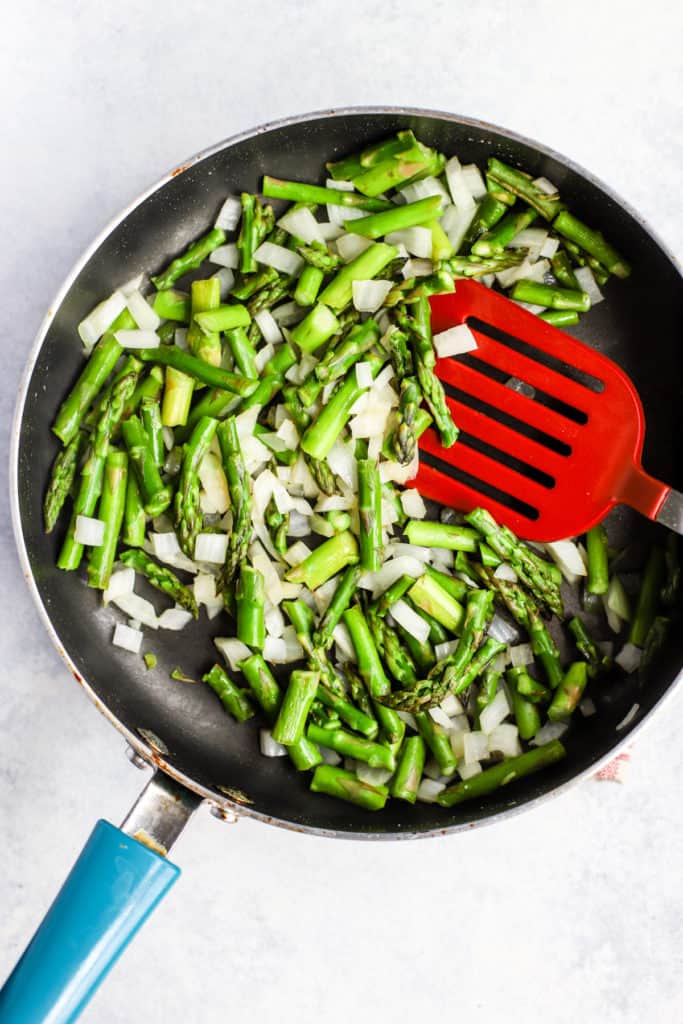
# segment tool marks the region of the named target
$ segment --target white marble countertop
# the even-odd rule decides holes
[[[8,429],[24,355],[46,307],[72,262],[119,207],[184,157],[236,131],[285,115],[328,106],[383,103],[440,108],[487,119],[542,140],[587,166],[642,212],[672,251],[683,257],[680,33],[683,17],[673,4],[576,0],[559,7],[529,0],[471,3],[333,2],[153,4],[25,0],[4,14],[0,87],[4,98],[0,179],[5,200],[3,216],[0,414]],[[249,1023],[262,1017],[288,1024],[396,1021],[432,1017],[482,1021],[632,1024],[683,1020],[681,843],[682,707],[679,699],[644,732],[625,785],[590,782],[503,826],[423,843],[358,845],[306,837],[248,822],[224,827],[202,810],[173,851],[184,877],[127,952],[82,1018],[100,1024]],[[0,978],[5,975],[28,939],[97,817],[119,820],[140,789],[142,777],[124,758],[123,742],[74,685],[47,638],[21,578],[5,504],[0,521],[0,634],[5,668],[0,702]],[[3,431],[0,475],[6,495],[7,430]]]

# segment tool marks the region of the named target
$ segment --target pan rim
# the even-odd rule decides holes
[[[434,109],[385,105],[362,105],[318,110],[271,121],[233,135],[198,152],[172,169],[143,191],[107,222],[72,266],[57,291],[39,327],[22,373],[12,421],[9,451],[9,496],[13,532],[22,571],[41,620],[56,650],[93,704],[118,731],[130,747],[147,762],[205,800],[240,817],[246,817],[293,831],[331,838],[386,841],[444,836],[494,824],[532,809],[547,800],[559,796],[580,781],[593,775],[622,752],[674,693],[683,673],[683,668],[652,707],[603,757],[551,790],[518,805],[509,807],[475,822],[463,821],[421,830],[354,831],[338,830],[303,824],[266,814],[208,788],[176,768],[146,744],[120,720],[81,674],[62,644],[40,595],[30,564],[21,523],[19,499],[19,461],[20,431],[30,380],[39,354],[54,317],[75,280],[89,260],[117,226],[150,196],[161,189],[178,175],[218,152],[271,131],[297,124],[336,117],[387,114],[433,118],[475,130],[494,132],[516,143],[521,143],[559,162],[600,190],[631,217],[649,235],[682,278],[683,264],[661,240],[641,215],[600,179],[563,154],[533,139],[487,121]]]

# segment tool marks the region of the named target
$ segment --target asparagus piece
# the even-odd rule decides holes
[[[421,436],[432,422],[432,417],[425,409],[417,407],[412,428],[416,443]],[[382,448],[383,454],[388,458],[396,459],[396,427],[389,431]],[[399,415],[402,413],[399,407]]]
[[[307,734],[308,738],[317,744],[334,750],[341,755],[363,761],[373,768],[383,768],[390,771],[395,770],[395,758],[390,748],[366,738],[357,736],[340,728],[323,728],[311,722],[308,727]]]
[[[340,326],[338,319],[327,306],[320,302],[292,329],[291,338],[303,352],[308,353],[315,351],[339,330]]]
[[[278,712],[278,716],[272,731],[272,735],[274,740],[285,745],[295,744],[301,740],[304,735],[307,720],[312,704],[317,692],[320,677],[318,673],[307,671],[293,671],[290,676],[289,683]],[[315,727],[309,726],[309,739],[316,743],[316,738],[310,734],[310,730]]]
[[[313,306],[324,277],[324,272],[321,268],[310,265],[306,265],[300,274],[294,294],[294,300],[299,306],[306,307]]]
[[[509,668],[506,673],[506,677],[512,702],[512,709],[521,739],[526,740],[532,739],[541,727],[540,714],[535,704],[528,700],[520,693],[518,685],[518,676],[527,674],[525,668]]]
[[[53,464],[49,483],[44,500],[43,511],[45,532],[50,533],[55,525],[67,496],[70,492],[74,481],[82,442],[82,436],[79,431],[73,438],[57,455]]]
[[[287,529],[289,525],[289,515],[280,513],[274,500],[272,497],[265,511],[264,518],[267,526],[275,549],[280,555],[284,555],[288,547],[287,538]]]
[[[415,718],[420,735],[431,751],[444,776],[449,776],[455,773],[457,766],[457,760],[453,752],[449,736],[442,726],[433,720],[428,711],[415,711]]]
[[[265,370],[261,379],[257,384],[254,390],[240,405],[240,412],[256,406],[266,406],[283,387],[286,373],[298,360],[294,351],[288,343],[283,343],[279,348]]]
[[[414,578],[406,575],[399,578],[388,588],[384,592],[378,599],[374,606],[376,612],[379,616],[383,617],[398,600],[404,596],[414,583]]]
[[[378,468],[373,459],[359,459],[357,463],[358,471],[358,492],[360,564],[363,571],[376,571],[380,569],[382,558],[382,494]]]
[[[164,320],[170,320],[188,324],[191,317],[191,308],[190,297],[187,293],[173,289],[158,291],[154,297],[153,310]]]
[[[71,517],[67,531],[57,563],[58,568],[67,571],[73,571],[79,567],[83,552],[83,545],[77,542],[74,537],[77,515],[93,516],[102,487],[105,463],[105,458],[95,454],[91,446],[81,473],[79,487],[73,505]]]
[[[566,210],[561,210],[553,221],[553,228],[560,234],[582,248],[593,257],[610,272],[623,279],[629,276],[631,269],[629,265],[612,246],[608,244],[600,232],[590,228],[571,214]]]
[[[539,318],[552,325],[558,327],[573,325],[579,322],[579,314],[573,310],[549,310],[539,314]]]
[[[353,773],[340,768],[329,765],[319,765],[315,770],[311,781],[310,788],[312,792],[324,793],[341,799],[368,810],[381,810],[385,805],[388,795],[388,790],[386,786],[372,785],[363,782]]]
[[[527,601],[527,608],[528,626],[532,651],[535,657],[540,661],[550,686],[554,689],[559,685],[563,677],[563,672],[560,662],[560,653],[551,636],[536,607],[531,601]]]
[[[558,761],[567,754],[560,740],[554,740],[530,751],[512,758],[508,758],[486,769],[481,773],[447,787],[437,796],[437,803],[444,807],[452,807],[469,799],[481,798],[501,787]]]
[[[224,370],[217,366],[212,365],[176,347],[168,346],[148,349],[139,349],[136,354],[141,361],[166,366],[211,387],[230,392],[244,398],[251,396],[258,386],[258,382]],[[165,425],[174,425],[168,423],[164,420]]]
[[[536,218],[537,214],[536,210],[531,207],[518,211],[512,211],[502,218],[495,227],[482,235],[472,246],[471,253],[477,256],[490,256],[503,249],[523,230],[527,228]]]
[[[649,666],[658,655],[665,641],[671,625],[671,619],[667,616],[657,616],[654,620],[648,632],[640,665],[641,672],[645,672]]]
[[[245,306],[238,304],[229,304],[221,305],[219,302],[206,307],[205,310],[195,310],[194,293],[193,294],[193,317],[203,333],[210,334],[217,332],[226,332],[250,326],[251,317],[249,312]],[[217,278],[210,278],[209,281],[218,283]],[[203,284],[209,282],[193,282],[194,285]]]
[[[384,699],[390,692],[391,687],[385,673],[366,620],[360,607],[356,604],[342,615],[349,632],[357,657],[358,671],[374,702],[377,716],[388,743],[399,743],[405,731],[405,725],[395,711],[377,702],[380,699]]]
[[[322,704],[331,709],[338,715],[339,719],[343,721],[352,729],[370,739],[374,739],[378,732],[378,724],[374,718],[345,699],[327,687],[321,681],[317,691],[317,698]]]
[[[465,612],[461,604],[432,577],[426,573],[415,581],[408,594],[417,607],[432,617],[447,630],[452,633],[460,632],[465,616]],[[442,638],[438,642],[444,642]]]
[[[567,253],[562,248],[551,258],[551,263],[552,271],[559,284],[568,289],[579,291],[580,287],[578,280],[575,275],[571,262]]]
[[[389,200],[371,198],[351,192],[298,182],[286,181],[268,176],[263,176],[262,193],[265,197],[289,200],[293,202],[302,203],[328,204],[366,210],[373,212],[391,209],[393,204]]]
[[[332,495],[336,493],[336,484],[334,474],[327,463],[307,456],[305,461],[317,485],[325,494]]]
[[[511,296],[513,300],[541,305],[559,310],[573,310],[581,312],[587,312],[591,306],[590,296],[585,292],[555,287],[523,278],[515,283]]]
[[[324,684],[332,691],[343,698],[344,692],[344,687],[329,661],[325,649],[315,646],[312,636],[312,632],[314,616],[310,608],[301,600],[283,601],[283,608],[295,629],[300,644],[307,656],[311,669],[318,672]]]
[[[127,402],[123,412],[122,418],[125,419],[133,413],[137,411],[145,399],[156,401],[160,400],[162,393],[164,382],[164,372],[159,366],[152,366],[148,374],[139,380],[129,402]]]
[[[123,438],[139,487],[145,511],[150,516],[158,516],[170,506],[172,498],[171,489],[163,483],[148,436],[138,416],[134,415],[122,423],[121,428]]]
[[[122,537],[122,542],[131,547],[142,548],[145,541],[146,525],[146,516],[135,473],[128,473]]]
[[[401,379],[414,372],[412,355],[408,343],[408,336],[406,332],[397,327],[393,327],[388,337],[389,354],[394,371],[397,377]]]
[[[185,445],[179,483],[174,500],[175,525],[179,543],[182,549],[189,558],[193,558],[196,538],[202,523],[202,517],[200,509],[200,485],[198,475],[198,469],[211,444],[218,425],[217,420],[204,416],[196,425],[189,440]]]
[[[557,199],[549,196],[535,185],[528,175],[513,168],[494,157],[488,159],[488,174],[492,180],[502,186],[508,191],[518,196],[540,213],[543,218],[550,221],[562,210],[562,203]]]
[[[358,280],[366,280],[375,278],[388,263],[395,259],[398,254],[396,247],[383,243],[375,242],[342,268],[319,295],[319,302],[328,306],[335,312],[340,311],[352,301],[352,282]]]
[[[506,647],[503,642],[488,637],[474,654],[452,691],[457,695],[467,690],[470,686]]]
[[[657,606],[665,576],[665,561],[663,548],[655,545],[650,551],[644,572],[635,612],[629,634],[629,642],[638,646],[643,647],[657,612]]]
[[[358,563],[358,545],[354,536],[348,530],[343,533],[338,534],[323,543],[318,547],[302,562],[288,571],[285,578],[291,583],[302,583],[307,586],[309,590],[314,590],[347,566]]]
[[[412,461],[417,447],[416,420],[422,396],[416,378],[409,376],[401,379],[400,392],[399,419],[392,436],[392,444],[394,453],[397,459],[401,464],[406,465]]]
[[[453,577],[432,567],[428,564],[425,564],[424,569],[426,574],[436,582],[454,598],[458,601],[462,601],[466,596],[468,587],[463,580]]]
[[[220,665],[214,664],[210,670],[202,678],[214,691],[221,701],[227,712],[233,716],[237,721],[241,723],[253,717],[254,710],[244,690],[235,684]]]
[[[430,175],[438,175],[442,172],[445,162],[445,157],[415,140],[410,148],[397,155],[382,160],[353,177],[353,185],[366,196],[377,196],[390,189]]]
[[[249,487],[249,479],[242,454],[236,423],[233,416],[218,425],[217,434],[230,497],[232,512],[232,526],[225,563],[221,572],[220,581],[223,589],[227,588],[233,579],[241,562],[245,558],[251,537],[251,497]]]
[[[276,719],[282,696],[281,691],[268,666],[260,654],[255,654],[239,663],[239,667],[243,673],[257,701],[263,710],[269,723],[273,723]],[[288,746],[287,751],[290,759],[298,771],[304,771],[321,763],[322,758],[317,747],[304,736],[299,742]]]
[[[190,245],[181,256],[175,258],[161,274],[150,278],[158,291],[169,289],[178,279],[186,273],[197,268],[211,252],[226,241],[226,236],[223,230],[218,228],[214,228],[205,235]]]
[[[193,281],[191,285],[191,319],[187,334],[187,343],[190,353],[201,361],[216,367],[221,367],[222,349],[218,328],[209,329],[209,320],[204,327],[200,326],[199,316],[214,317],[220,306],[220,282],[215,276],[207,279]]]
[[[377,608],[372,606],[367,611],[367,622],[376,647],[389,672],[396,681],[407,687],[413,687],[417,682],[417,674],[415,665],[409,653],[404,649],[396,632],[389,627],[382,616],[378,614]]]
[[[590,676],[594,676],[612,667],[612,659],[599,651],[582,620],[575,615],[568,623],[568,627],[574,638],[577,648],[588,664]]]
[[[436,659],[433,648],[429,640],[422,642],[419,641],[399,625],[398,628],[398,633],[403,644],[409,652],[410,657],[415,665],[419,675],[423,675],[429,672],[436,664]]]
[[[299,396],[296,387],[292,385],[284,387],[282,391],[285,407],[290,416],[294,422],[300,434],[304,432],[310,424],[311,418]]]
[[[494,253],[487,257],[468,255],[461,255],[453,257],[446,261],[443,266],[456,278],[471,278],[499,272],[519,265],[523,260],[526,252],[522,249]]]
[[[352,369],[330,398],[318,416],[306,430],[301,439],[300,447],[308,455],[319,460],[324,460],[348,421],[350,411],[356,401],[366,389],[358,385],[355,373]],[[384,362],[383,357],[371,355],[367,360],[370,365],[373,377],[377,376]]]
[[[336,627],[341,620],[343,614],[349,606],[356,591],[361,571],[360,566],[356,564],[347,567],[343,572],[334,595],[313,637],[315,645],[325,650],[329,649],[333,641],[333,634]]]
[[[88,567],[88,586],[104,590],[109,582],[125,507],[126,483],[128,468],[128,457],[124,452],[113,450],[107,454],[105,462],[101,497],[98,509],[98,516],[105,524],[103,541],[101,545],[91,549]]]
[[[501,199],[498,193],[489,191],[480,202],[473,218],[465,234],[464,241],[465,246],[471,245],[476,238],[486,231],[492,228],[506,214],[509,203]],[[493,183],[487,176],[487,183]],[[505,196],[511,193],[504,192]]]
[[[253,379],[257,379],[259,375],[255,359],[256,353],[255,349],[242,325],[227,330],[225,336],[236,366],[242,376]]]
[[[601,523],[586,532],[586,544],[588,559],[586,588],[591,594],[603,594],[607,592],[609,585],[608,552],[608,543],[606,529]]]
[[[552,694],[550,690],[540,682],[531,676],[524,667],[520,667],[517,671],[517,675],[515,683],[517,690],[521,697],[529,701],[533,704],[544,703],[549,703],[552,698]]]
[[[165,594],[192,614],[194,618],[198,618],[198,608],[192,590],[181,582],[175,574],[165,566],[160,565],[142,550],[136,549],[129,549],[122,552],[119,556],[119,560],[125,565],[132,568],[145,577],[154,588]]]
[[[147,436],[149,446],[154,463],[158,468],[162,467],[165,461],[165,448],[163,438],[163,429],[161,419],[161,411],[159,401],[145,398],[141,403],[140,409],[142,425]]]
[[[412,317],[401,315],[398,322],[409,331],[415,368],[422,393],[432,415],[443,446],[448,448],[454,444],[458,435],[458,429],[454,423],[446,401],[443,385],[433,370],[436,360],[432,343],[429,302],[426,298],[421,298],[412,305],[414,313]]]
[[[394,231],[400,230],[429,222],[438,214],[442,201],[440,196],[435,195],[399,206],[394,206],[379,213],[375,213],[365,217],[346,221],[344,226],[348,232],[360,235],[374,240]]]
[[[165,371],[165,381],[162,408],[162,424],[169,427],[182,426],[187,423],[194,387],[194,381],[193,377],[169,365]]]
[[[241,566],[235,589],[235,597],[237,624],[237,638],[250,647],[262,650],[265,640],[265,624],[264,620],[265,602],[265,581],[262,573],[243,562]]]
[[[255,272],[257,268],[254,252],[272,229],[275,220],[271,206],[262,207],[255,195],[243,192],[241,196],[242,216],[237,245],[240,256],[240,271],[244,274]]]
[[[345,375],[351,368],[379,339],[379,329],[375,320],[371,318],[361,324],[355,325],[344,338],[335,347],[330,349],[317,364],[314,370],[314,375],[319,382],[326,383],[333,381]],[[305,402],[306,406],[313,403]]]
[[[404,740],[399,763],[390,788],[391,796],[411,803],[415,803],[424,766],[426,750],[425,742],[421,735],[416,735]]]
[[[580,701],[588,680],[588,667],[585,661],[572,663],[567,670],[562,682],[555,692],[552,702],[548,710],[548,718],[552,721],[559,721],[571,715]]]
[[[101,389],[123,351],[111,330],[98,341],[74,386],[60,407],[52,429],[63,444],[68,445],[76,435],[85,412]],[[123,313],[112,326],[116,326]],[[135,325],[131,316],[130,321]]]
[[[439,548],[457,551],[476,552],[478,548],[479,537],[477,530],[454,524],[449,524],[423,520],[409,520],[404,529],[410,543],[420,546]]]
[[[497,693],[499,683],[502,673],[493,663],[489,663],[482,674],[482,678],[476,700],[478,716],[492,701]]]
[[[466,521],[478,530],[492,549],[504,560],[509,562],[521,580],[538,600],[544,602],[557,616],[562,617],[563,611],[558,584],[549,564],[536,555],[522,544],[508,528],[498,525],[490,514],[484,509],[478,508],[465,516]]]
[[[512,206],[517,202],[517,197],[512,193],[505,189],[491,178],[488,174],[485,174],[486,185],[487,189],[487,194],[493,197],[506,206]]]
[[[297,245],[297,251],[309,267],[321,271],[325,274],[337,268],[340,264],[340,258],[331,252],[324,243],[312,241],[309,245]]]

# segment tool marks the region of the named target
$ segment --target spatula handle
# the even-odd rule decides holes
[[[634,466],[632,472],[624,482],[616,498],[617,502],[626,504],[640,512],[644,515],[678,533],[683,535],[683,495],[649,475],[639,466]]]

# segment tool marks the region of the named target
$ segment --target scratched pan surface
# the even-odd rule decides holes
[[[566,738],[568,757],[561,765],[504,789],[484,802],[471,802],[450,812],[425,804],[412,807],[392,800],[383,813],[375,815],[307,791],[308,775],[297,774],[286,759],[265,759],[258,752],[257,723],[233,724],[207,687],[171,680],[168,673],[177,665],[196,678],[216,659],[211,637],[225,632],[220,617],[208,625],[204,616],[180,633],[147,634],[144,649],[156,652],[158,667],[146,672],[142,660],[110,645],[116,611],[102,609],[99,593],[88,589],[81,574],[61,573],[54,567],[62,530],[45,537],[41,524],[41,501],[57,445],[49,430],[59,403],[82,366],[82,351],[74,328],[100,298],[141,270],[155,271],[211,225],[225,194],[257,189],[262,174],[318,181],[325,160],[345,154],[408,126],[428,144],[481,166],[491,154],[558,183],[564,200],[579,217],[600,228],[634,266],[628,282],[609,281],[605,290],[607,300],[581,319],[575,334],[615,359],[631,375],[641,395],[648,421],[643,464],[655,476],[683,490],[679,440],[683,426],[679,353],[683,328],[681,272],[644,224],[597,181],[556,154],[498,128],[448,115],[384,108],[320,113],[268,126],[228,141],[197,157],[149,191],[103,232],[69,276],[38,338],[19,401],[14,440],[14,511],[17,540],[29,581],[53,640],[88,694],[137,750],[203,796],[232,805],[231,794],[247,796],[241,811],[278,824],[322,833],[373,838],[406,837],[462,828],[511,813],[553,792],[595,767],[627,739],[614,728],[635,701],[642,708],[630,731],[637,728],[674,684],[683,660],[677,629],[647,679],[617,674],[591,687],[598,714],[573,724]],[[658,529],[622,509],[610,518],[613,540],[633,545],[633,559]],[[150,732],[161,741],[155,751],[139,730]]]

